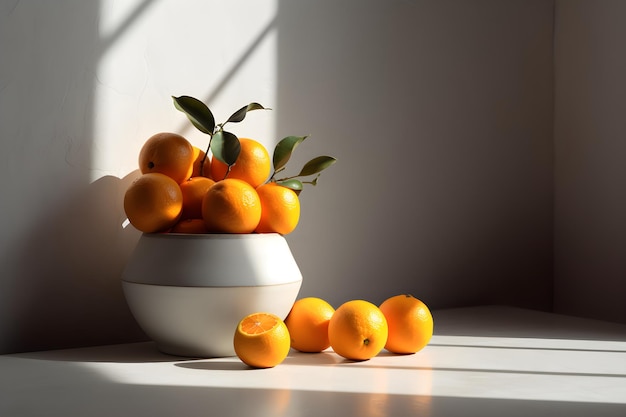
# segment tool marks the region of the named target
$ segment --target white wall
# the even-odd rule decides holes
[[[557,2],[555,74],[556,80],[555,147],[556,151],[555,170],[555,310],[559,312],[616,321],[626,322],[626,208],[626,56],[624,52],[626,1],[592,1],[568,0]]]
[[[509,303],[547,309],[551,305],[552,245],[552,1],[303,1],[281,1],[279,15],[278,133],[312,133],[312,138],[297,150],[334,154],[340,161],[321,176],[318,186],[302,193],[303,213],[301,225],[288,239],[305,275],[302,294],[321,296],[337,304],[350,298],[364,298],[378,303],[390,295],[409,291],[435,308],[474,303]]]
[[[276,100],[276,1],[177,1],[169,0],[101,1],[60,0],[53,2],[27,1],[0,1],[0,190],[0,352],[4,352],[134,340],[144,337],[128,312],[119,281],[122,268],[139,235],[132,227],[123,229],[122,195],[135,174],[138,152],[146,138],[160,131],[182,132],[197,146],[206,146],[205,136],[191,128],[184,116],[173,107],[170,95],[190,94],[209,102],[219,122],[252,100],[271,106]],[[274,142],[275,112],[266,112],[252,116],[235,132],[243,136],[253,134],[266,145]]]
[[[325,297],[335,305],[353,297],[377,302],[394,293],[412,292],[435,308],[478,303],[505,303],[549,309],[552,298],[552,38],[552,0],[411,1],[407,0],[329,1],[196,1],[152,0],[88,2],[61,0],[54,2],[2,2],[0,6],[0,182],[0,352],[138,340],[143,337],[127,310],[118,277],[138,235],[132,228],[123,229],[122,195],[134,174],[137,152],[147,136],[162,130],[180,131],[200,146],[204,140],[171,105],[170,95],[190,94],[206,100],[219,117],[250,101],[259,101],[275,110],[249,118],[236,134],[254,136],[268,145],[287,134],[312,134],[299,149],[301,160],[324,152],[340,158],[338,163],[322,175],[319,185],[302,193],[303,215],[299,228],[288,238],[305,279],[301,294]]]

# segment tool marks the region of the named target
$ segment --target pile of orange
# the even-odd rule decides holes
[[[216,125],[209,109],[195,99],[177,98],[177,107],[186,112],[194,125],[214,138],[217,134],[236,139],[238,152],[225,158],[223,145],[218,145],[217,158],[212,146],[205,153],[179,134],[163,132],[154,135],[145,142],[139,153],[138,164],[141,175],[128,187],[124,196],[124,209],[130,223],[143,233],[278,233],[284,235],[292,232],[299,222],[300,206],[298,194],[288,184],[291,180],[300,184],[294,189],[301,190],[302,183],[294,178],[315,175],[335,161],[333,157],[317,157],[306,163],[298,175],[275,180],[273,175],[283,169],[293,150],[305,137],[289,136],[278,143],[272,157],[260,142],[247,138],[239,138],[222,130],[225,123],[243,121],[246,111],[263,108],[255,102],[237,111],[224,123]],[[322,298],[310,297],[297,300],[284,320],[272,314],[260,312],[245,316],[236,327],[233,341],[235,352],[244,363],[255,368],[275,367],[286,358],[291,348],[303,352],[316,353],[331,348],[337,354],[349,360],[361,361],[371,359],[383,350],[400,354],[416,353],[428,344],[433,332],[433,319],[427,305],[411,295],[397,295],[386,300],[378,306],[364,300],[347,301],[336,309]],[[316,185],[316,178],[308,183]]]
[[[178,233],[279,233],[284,235],[292,232],[297,226],[300,215],[300,204],[298,195],[291,189],[269,180],[272,162],[267,149],[258,141],[247,138],[239,138],[240,152],[235,163],[230,167],[218,159],[206,154],[181,135],[166,132],[153,135],[146,141],[141,149],[138,162],[141,176],[130,185],[124,196],[124,209],[130,223],[143,233],[173,232]]]
[[[312,353],[322,352],[330,347],[337,354],[348,360],[357,361],[368,360],[378,355],[383,349],[395,354],[410,354],[418,352],[428,344],[433,334],[433,317],[428,307],[420,300],[407,293],[390,297],[378,306],[365,300],[353,300],[345,302],[335,310],[330,304],[321,298],[309,297],[297,300],[284,321],[274,315],[266,313],[256,313],[242,319],[235,332],[234,343],[235,352],[242,361],[252,367],[259,368],[266,368],[278,365],[287,357],[290,348],[303,352]]]

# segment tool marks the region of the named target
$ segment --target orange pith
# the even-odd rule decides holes
[[[276,317],[266,314],[255,314],[257,315],[245,317],[240,324],[240,328],[243,333],[250,335],[255,335],[263,333],[268,331],[272,329],[276,326],[278,322]]]

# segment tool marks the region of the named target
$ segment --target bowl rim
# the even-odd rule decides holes
[[[302,274],[285,238],[278,233],[246,234],[190,234],[144,233],[140,237],[123,270],[121,280],[128,282],[157,285],[191,287],[228,287],[273,285],[302,280]]]
[[[158,233],[142,233],[141,235],[151,238],[160,239],[259,239],[278,236],[285,238],[284,236],[278,233],[248,233],[244,234],[226,233],[185,233],[163,232]]]

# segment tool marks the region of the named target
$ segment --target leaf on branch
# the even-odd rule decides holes
[[[274,150],[273,155],[273,164],[275,171],[279,171],[286,165],[295,149],[301,142],[305,140],[309,136],[288,136],[279,141]]]
[[[232,133],[221,130],[216,133],[213,136],[211,144],[211,150],[214,157],[231,167],[236,161],[240,153],[241,147],[238,137]]]
[[[288,179],[286,180],[280,181],[276,181],[277,184],[291,189],[297,193],[298,194],[303,189],[303,185],[302,182],[296,179]]]
[[[298,175],[299,176],[309,176],[320,172],[324,170],[336,162],[336,158],[328,156],[319,156],[314,158],[305,164]]]
[[[191,123],[200,131],[207,134],[212,135],[215,128],[215,120],[213,114],[207,106],[199,100],[189,96],[184,96],[176,97],[172,96],[176,108],[186,114]]]
[[[243,107],[232,114],[229,118],[224,124],[230,122],[235,122],[233,123],[241,122],[246,116],[248,112],[254,110],[269,109],[265,107],[258,103],[253,102]]]

